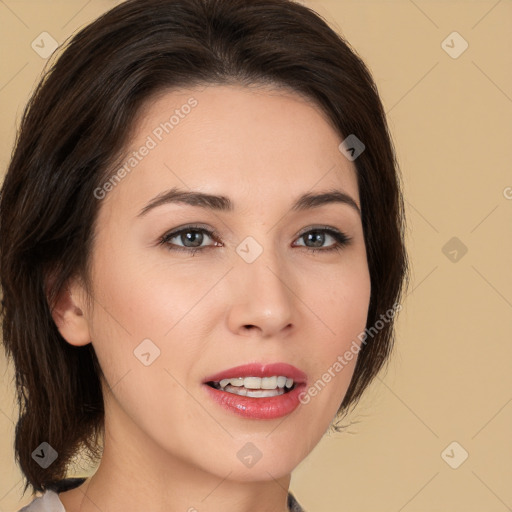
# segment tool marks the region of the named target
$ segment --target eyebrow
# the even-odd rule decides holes
[[[233,201],[228,197],[221,195],[215,195],[194,191],[186,191],[175,187],[158,195],[149,201],[139,213],[136,217],[142,217],[152,210],[165,204],[179,203],[222,212],[232,212],[235,208]],[[317,208],[327,204],[335,203],[346,204],[352,208],[361,216],[360,208],[351,196],[344,192],[336,189],[332,189],[326,191],[314,193],[306,193],[300,196],[292,205],[291,209],[295,211],[303,211],[309,209]]]

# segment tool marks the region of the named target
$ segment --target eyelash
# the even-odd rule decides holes
[[[174,245],[169,243],[170,240],[184,233],[191,232],[200,232],[204,233],[217,242],[220,237],[218,232],[199,226],[188,226],[165,234],[159,239],[158,245],[167,246],[166,249],[170,251],[177,251],[190,253],[193,257],[197,252],[201,252],[206,249],[210,249],[216,247],[213,245],[195,248],[187,248]],[[340,231],[327,227],[317,227],[301,233],[298,238],[299,239],[310,233],[325,233],[331,236],[335,239],[336,243],[327,248],[312,248],[305,246],[300,246],[314,253],[323,252],[341,251],[345,247],[352,241],[351,237]]]

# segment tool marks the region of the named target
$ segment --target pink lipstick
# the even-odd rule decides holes
[[[203,380],[203,386],[209,397],[225,409],[246,418],[259,419],[273,419],[288,415],[298,407],[300,393],[306,387],[307,375],[294,366],[286,363],[275,363],[271,364],[253,363],[231,368],[212,375]]]

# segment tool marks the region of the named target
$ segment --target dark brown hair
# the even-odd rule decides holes
[[[399,299],[409,275],[404,240],[404,217],[398,166],[378,92],[368,70],[355,51],[313,10],[288,0],[129,0],[116,6],[74,36],[41,81],[25,109],[0,199],[0,282],[2,289],[3,343],[14,364],[19,414],[15,432],[15,455],[29,485],[36,491],[44,491],[65,477],[71,458],[81,450],[97,461],[101,455],[98,442],[103,431],[104,412],[100,379],[101,371],[92,346],[74,347],[62,338],[51,316],[52,305],[71,277],[79,275],[90,290],[90,250],[100,203],[93,192],[107,180],[143,105],[163,90],[215,84],[274,85],[288,88],[315,102],[343,138],[354,133],[366,148],[355,161],[372,290],[366,327],[373,326]],[[394,321],[389,321],[361,348],[352,380],[339,410],[339,416],[353,406],[389,357],[394,338]],[[59,453],[57,459],[45,470],[32,457],[32,451],[45,441]]]

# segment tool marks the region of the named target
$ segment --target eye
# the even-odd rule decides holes
[[[206,247],[211,247],[213,245],[201,246],[205,239],[205,233],[208,238],[217,239],[221,237],[216,232],[203,227],[195,226],[188,226],[181,229],[166,234],[160,238],[159,243],[161,245],[167,245],[168,250],[184,251],[194,254],[199,251],[203,251]],[[177,245],[171,241],[177,238],[179,242],[183,243],[183,246]]]
[[[199,251],[203,251],[208,248],[223,246],[221,242],[219,242],[220,236],[216,231],[200,226],[187,226],[180,229],[164,234],[159,240],[159,245],[166,246],[167,250],[180,251],[184,251],[193,255]],[[303,247],[311,252],[327,252],[335,250],[339,251],[350,243],[351,237],[336,229],[328,227],[318,227],[304,232],[299,236],[297,240],[303,240],[307,243],[295,246]],[[322,247],[329,238],[333,239],[334,243],[326,247]],[[214,244],[202,245],[209,238],[214,240]]]
[[[340,231],[329,227],[320,227],[318,228],[310,229],[299,236],[298,240],[302,239],[314,245],[310,246],[305,244],[304,247],[308,248],[312,252],[329,252],[335,250],[339,251],[349,244],[352,238]],[[334,239],[335,243],[330,245],[325,248],[321,248],[326,241],[326,237]]]

